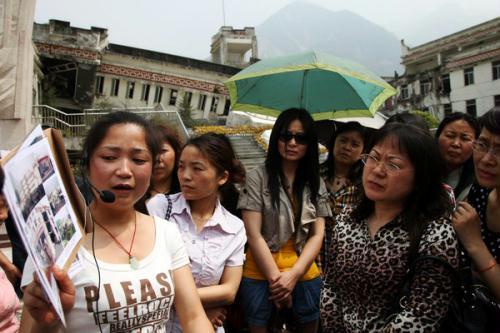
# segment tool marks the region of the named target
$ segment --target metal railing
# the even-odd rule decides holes
[[[33,107],[32,118],[33,122],[40,124],[45,127],[49,127],[57,129],[61,131],[65,137],[81,137],[85,136],[87,129],[85,119],[85,113],[67,113],[47,105],[34,105]]]
[[[174,110],[165,110],[160,103],[157,107],[121,108],[113,108],[105,110],[97,109],[86,109],[79,113],[68,113],[46,105],[34,105],[32,117],[34,123],[38,123],[43,126],[55,128],[62,132],[64,137],[73,138],[83,138],[86,134],[89,128],[102,116],[111,112],[122,111],[127,111],[135,113],[153,122],[159,122],[164,123],[177,130],[181,140],[185,143],[189,136],[188,132],[178,112]]]

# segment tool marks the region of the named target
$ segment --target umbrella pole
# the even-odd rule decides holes
[[[306,76],[309,71],[310,70],[304,70],[303,72],[302,85],[300,90],[301,92],[300,98],[300,102],[299,105],[300,105],[302,109],[306,109],[305,105],[304,104],[304,90],[306,78]],[[311,111],[309,110],[308,110],[309,112]]]

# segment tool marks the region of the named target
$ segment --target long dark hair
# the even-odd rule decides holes
[[[161,150],[163,143],[168,143],[172,148],[174,152],[175,156],[174,166],[171,177],[172,177],[171,184],[170,193],[176,193],[180,192],[180,188],[179,181],[177,175],[178,162],[180,157],[181,147],[181,143],[179,138],[177,134],[170,128],[162,124],[153,125],[153,133],[158,143],[161,152]],[[148,191],[149,193],[152,188],[150,187]],[[153,185],[153,181],[151,181],[151,186]]]
[[[143,129],[145,137],[146,145],[153,159],[153,163],[151,163],[151,173],[154,165],[154,159],[157,155],[159,151],[157,141],[152,132],[151,124],[147,120],[136,114],[125,111],[117,111],[106,114],[94,123],[88,132],[82,148],[82,154],[80,164],[83,181],[84,182],[83,189],[93,197],[94,193],[90,189],[88,185],[87,174],[89,169],[90,161],[95,150],[105,137],[112,126],[124,124],[133,124]]]
[[[172,129],[165,125],[161,124],[151,124],[151,134],[156,141],[158,148],[158,154],[154,159],[159,158],[163,144],[166,142],[172,147],[175,155],[174,167],[172,171],[171,186],[168,194],[172,194],[180,192],[180,187],[177,175],[178,163],[180,157],[181,147],[181,142],[177,134]],[[145,194],[135,205],[136,210],[144,214],[149,214],[146,205],[146,201],[151,198],[154,186],[153,182],[153,178],[151,178],[149,187]]]
[[[136,114],[125,111],[117,111],[106,114],[93,124],[86,136],[83,146],[82,151],[81,166],[87,170],[88,170],[91,158],[95,150],[107,134],[108,130],[114,125],[127,124],[133,124],[142,128],[145,136],[146,145],[151,154],[153,159],[157,156],[158,150],[158,145],[156,139],[152,133],[152,129],[151,125],[147,120]],[[152,169],[154,164],[152,163]]]
[[[216,170],[220,177],[226,170],[229,175],[227,182],[219,188],[221,204],[229,211],[238,216],[236,206],[237,206],[238,192],[234,184],[242,184],[245,179],[245,169],[241,161],[237,159],[229,139],[225,135],[213,133],[207,133],[189,139],[183,149],[189,146],[197,148],[201,153],[212,165]]]
[[[435,137],[437,141],[446,126],[456,121],[463,120],[473,129],[474,133],[474,139],[478,139],[480,132],[480,126],[478,120],[474,117],[466,113],[458,112],[454,112],[443,119],[436,130]],[[455,197],[458,197],[461,192],[474,181],[474,167],[472,153],[470,158],[465,161],[462,165],[462,169],[459,180],[454,190]]]
[[[328,143],[327,147],[328,151],[328,155],[326,160],[322,163],[322,167],[326,168],[326,172],[327,178],[330,182],[334,178],[335,174],[335,165],[334,150],[335,142],[338,136],[343,133],[352,132],[356,132],[360,134],[362,138],[365,147],[366,137],[366,131],[364,127],[358,122],[352,121],[353,122],[348,122],[341,125],[339,127]],[[349,180],[353,183],[359,182],[361,178],[362,168],[362,163],[360,159],[359,161],[352,165],[347,176]],[[363,148],[362,152],[366,151],[363,146]]]
[[[279,200],[280,184],[285,178],[282,167],[282,158],[278,149],[278,143],[280,135],[287,130],[291,122],[298,119],[301,123],[308,141],[307,149],[305,155],[299,162],[293,185],[293,191],[297,203],[301,206],[304,187],[308,185],[311,192],[311,202],[316,203],[319,186],[318,138],[311,115],[305,109],[297,109],[293,108],[282,112],[277,119],[272,130],[269,142],[268,152],[265,162],[265,166],[268,176],[268,188],[270,192],[272,202],[274,207],[279,211]]]
[[[2,168],[0,165],[0,195],[2,195],[2,193],[4,182],[4,173]]]
[[[409,232],[411,248],[418,246],[418,239],[428,222],[441,217],[450,212],[451,206],[448,195],[442,184],[445,169],[444,163],[434,139],[422,130],[414,126],[400,123],[392,123],[384,126],[376,133],[367,151],[371,150],[375,145],[387,139],[394,139],[399,146],[399,150],[407,155],[414,168],[415,172],[413,189],[407,197],[401,214],[404,227]],[[369,217],[374,211],[374,202],[367,198],[363,190],[360,202],[353,212],[354,217],[361,220]]]

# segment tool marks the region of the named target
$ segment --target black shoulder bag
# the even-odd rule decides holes
[[[402,284],[397,300],[391,309],[391,313],[387,320],[388,323],[398,313],[402,311],[405,306],[406,301],[410,295],[410,289],[418,263],[425,261],[434,261],[445,267],[452,277],[454,294],[450,303],[448,313],[443,320],[440,331],[444,333],[481,333],[500,332],[500,307],[486,286],[473,278],[470,267],[465,268],[458,272],[445,260],[436,256],[424,255],[418,257],[411,263],[407,274]]]
[[[500,332],[500,306],[491,293],[488,287],[481,281],[473,276],[472,271],[470,267],[466,267],[457,274],[459,285],[449,306],[449,311],[442,324],[441,332],[464,333],[473,333]]]

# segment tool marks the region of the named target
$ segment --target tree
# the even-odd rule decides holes
[[[423,118],[426,122],[430,129],[438,127],[439,123],[439,121],[431,114],[429,112],[417,110],[412,110],[414,111],[410,111],[410,113],[417,115]]]
[[[186,127],[191,127],[195,126],[196,122],[192,118],[191,114],[193,110],[193,109],[188,98],[187,99],[187,94],[185,93],[182,98],[182,99],[179,104],[178,109],[180,116]]]

